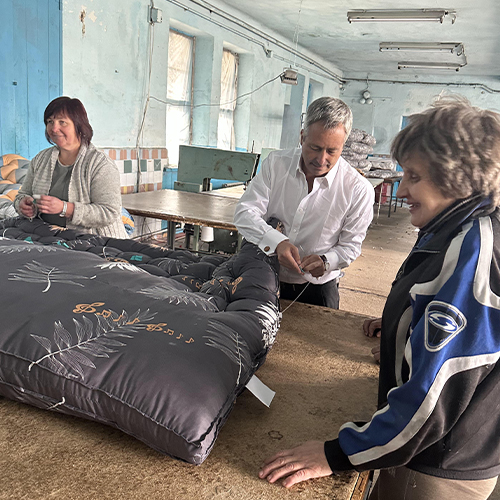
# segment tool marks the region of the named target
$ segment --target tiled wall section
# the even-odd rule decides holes
[[[106,148],[102,148],[104,152],[110,156],[116,163],[120,172],[121,178],[121,190],[122,194],[158,190],[162,189],[163,169],[168,167],[168,152],[166,148],[139,149],[139,161],[137,158],[137,150],[129,148],[118,149]]]

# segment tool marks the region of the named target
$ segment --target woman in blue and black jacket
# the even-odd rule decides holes
[[[288,487],[305,479],[329,475],[332,471],[381,469],[380,475],[369,500],[426,500],[459,499],[484,500],[490,496],[500,472],[500,273],[500,148],[500,114],[472,107],[464,98],[439,100],[430,110],[411,116],[409,125],[398,134],[392,146],[392,155],[402,167],[404,175],[396,195],[409,203],[412,224],[420,229],[417,242],[397,274],[383,312],[381,330],[378,410],[368,423],[344,423],[336,440],[309,443],[281,452],[267,460],[259,475],[271,482],[284,477],[283,485]]]

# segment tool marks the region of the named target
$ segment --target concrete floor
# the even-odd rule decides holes
[[[345,276],[340,283],[340,309],[348,311],[377,317],[381,315],[392,282],[400,266],[408,254],[416,240],[417,233],[410,222],[410,215],[406,207],[398,207],[395,213],[391,212],[391,217],[387,217],[387,207],[383,208],[378,220],[376,214],[362,246],[362,253],[345,272]],[[489,499],[490,500],[500,500],[500,480]]]
[[[407,208],[398,207],[396,212],[391,212],[391,216],[387,217],[387,207],[382,207],[379,217],[375,214],[374,219],[368,231],[362,247],[362,254],[345,271],[345,275],[340,282],[340,308],[344,310],[377,317],[381,315],[392,282],[400,266],[410,251],[416,240],[417,233],[410,222],[410,215]]]

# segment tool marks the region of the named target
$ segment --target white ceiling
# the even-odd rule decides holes
[[[416,78],[435,77],[442,81],[459,82],[463,80],[482,82],[487,78],[500,79],[500,0],[446,0],[446,4],[438,0],[400,1],[298,0],[222,0],[218,3],[242,12],[288,40],[290,46],[295,46],[295,34],[298,25],[298,51],[304,48],[341,70],[345,78],[383,77],[395,80],[412,80]],[[397,69],[397,61],[461,62],[461,58],[453,54],[405,52],[379,52],[379,42],[460,42],[464,46],[467,63],[459,72],[447,70]],[[441,8],[456,11],[456,20],[453,24],[449,15],[442,24],[425,22],[415,23],[398,22],[384,23],[348,23],[347,11],[358,9],[423,9]]]

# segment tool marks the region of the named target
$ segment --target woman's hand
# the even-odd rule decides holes
[[[65,203],[61,200],[59,198],[47,195],[41,195],[37,202],[38,211],[42,213],[49,214],[60,214],[62,211]]]
[[[19,204],[19,209],[24,217],[31,218],[35,217],[36,210],[33,198],[30,196],[26,196],[21,199],[21,200]]]
[[[267,459],[264,464],[259,473],[259,477],[273,483],[279,479],[285,477],[282,483],[284,487],[288,488],[295,484],[309,479],[328,476],[332,473],[324,452],[324,442],[318,441],[310,441],[291,449],[282,451]]]
[[[381,333],[381,326],[382,318],[371,318],[373,319],[368,319],[364,321],[363,326],[363,331],[366,336],[371,337],[380,337]]]

